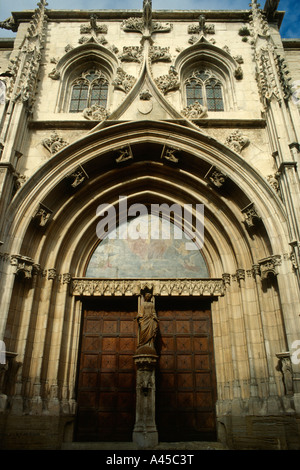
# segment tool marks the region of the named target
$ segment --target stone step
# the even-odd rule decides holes
[[[141,450],[135,443],[131,442],[72,442],[70,443],[63,443],[61,449],[64,450],[115,450],[113,451],[122,450]],[[191,442],[174,442],[160,443],[149,450],[217,450],[227,450],[226,446],[219,442],[199,441],[193,441]]]

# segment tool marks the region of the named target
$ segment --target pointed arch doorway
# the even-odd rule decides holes
[[[134,360],[137,342],[137,326],[138,298],[145,286],[153,292],[159,323],[159,333],[157,339],[157,352],[159,357],[156,373],[156,423],[160,441],[216,440],[215,404],[216,400],[216,386],[211,315],[211,300],[222,292],[222,280],[210,280],[204,258],[199,251],[191,252],[183,250],[184,240],[175,238],[155,241],[155,246],[146,239],[138,238],[135,242],[113,237],[99,244],[94,251],[88,263],[85,278],[75,280],[74,295],[81,294],[83,311],[77,392],[78,411],[75,437],[77,441],[131,441],[135,421],[136,375]],[[183,274],[182,279],[178,275],[179,271]],[[159,279],[157,273],[164,274]],[[195,279],[195,271],[199,277]]]

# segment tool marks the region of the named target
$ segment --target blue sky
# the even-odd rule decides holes
[[[218,10],[248,10],[249,6],[250,0],[209,0],[185,0],[183,3],[182,0],[152,0],[153,10],[167,9],[172,9],[177,10],[188,9],[205,10],[209,9]],[[48,0],[48,9],[86,9],[90,10],[105,9],[136,9],[140,10],[142,7],[143,0]],[[281,34],[283,38],[300,38],[300,8],[296,8],[299,4],[299,0],[280,0],[278,9],[286,12],[286,14],[281,29]],[[21,11],[27,9],[35,9],[39,0],[0,0],[0,21],[7,19],[10,15],[11,11]],[[0,29],[0,37],[10,37],[15,35],[4,29]],[[260,0],[261,6],[263,9],[266,0]]]

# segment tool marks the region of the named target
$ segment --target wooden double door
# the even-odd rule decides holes
[[[156,308],[159,320],[159,333],[157,339],[157,349],[159,357],[156,373],[156,423],[160,441],[212,440],[216,438],[215,405],[216,397],[215,392],[216,388],[210,304],[200,299],[176,298],[162,298],[156,298]],[[135,410],[136,394],[135,390],[136,372],[133,357],[136,351],[137,331],[137,298],[102,298],[84,303],[77,390],[78,408],[75,437],[77,441],[131,441],[135,420]]]

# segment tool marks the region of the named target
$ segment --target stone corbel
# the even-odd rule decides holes
[[[261,279],[264,280],[268,278],[269,277],[276,277],[278,274],[277,268],[281,263],[281,256],[279,255],[275,255],[268,257],[258,261],[260,269]]]
[[[33,219],[40,227],[44,227],[48,222],[51,216],[52,212],[51,210],[41,203],[40,203],[33,217]]]
[[[176,148],[167,146],[165,145],[163,148],[161,156],[161,159],[166,160],[169,162],[173,163],[177,163],[179,162],[179,158],[175,155],[176,153],[180,152],[180,150]]]
[[[40,265],[36,264],[32,258],[26,256],[18,255],[12,255],[11,258],[11,265],[15,267],[15,273],[13,273],[17,276],[22,276],[26,279],[31,279],[32,277],[40,272]]]
[[[205,177],[206,181],[207,180],[213,185],[218,188],[221,188],[224,184],[228,177],[215,167],[213,165],[206,174]]]
[[[261,221],[261,219],[255,207],[254,203],[251,203],[243,209],[242,210],[243,215],[244,213],[245,219],[244,221],[247,226],[247,227],[251,228],[255,226],[257,222]]]
[[[80,165],[71,173],[67,176],[68,181],[69,180],[72,180],[71,186],[74,188],[75,188],[82,184],[85,180],[89,178],[83,167]]]
[[[126,162],[130,160],[133,160],[133,153],[130,145],[126,145],[128,146],[120,147],[122,148],[116,150],[117,154],[118,152],[118,157],[115,158],[115,162],[119,164],[120,163]]]

